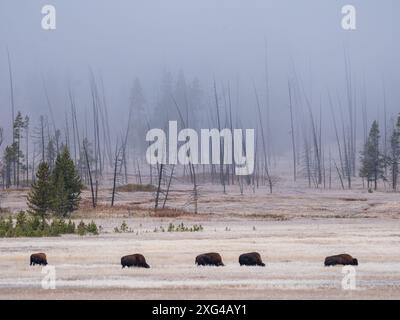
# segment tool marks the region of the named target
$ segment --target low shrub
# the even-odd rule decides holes
[[[115,227],[114,230],[115,233],[120,233],[133,232],[133,230],[129,228],[126,222],[124,221],[123,221],[120,227]]]
[[[83,221],[76,227],[75,223],[70,220],[67,222],[61,218],[55,218],[50,221],[40,219],[39,217],[28,214],[23,211],[21,211],[16,215],[15,224],[11,216],[7,218],[0,217],[0,237],[41,237],[58,236],[64,234],[75,234],[75,233],[83,235],[88,233],[97,235],[99,233],[97,225],[93,221],[86,225]]]
[[[117,186],[116,189],[117,192],[152,192],[156,191],[156,187],[154,185],[148,184],[127,184],[125,185]]]
[[[183,222],[181,224],[175,225],[172,223],[170,223],[167,230],[169,231],[167,232],[194,232],[203,231],[203,228],[201,224],[199,225],[195,224],[190,227],[189,226],[185,226]]]

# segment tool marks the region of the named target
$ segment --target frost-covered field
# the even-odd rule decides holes
[[[121,222],[123,218],[104,218],[96,220],[104,227],[105,232],[98,236],[65,236],[57,238],[38,238],[0,239],[0,298],[68,299],[83,298],[150,299],[154,298],[165,299],[260,299],[313,298],[317,299],[338,298],[352,299],[359,298],[377,298],[400,299],[400,220],[391,218],[355,218],[351,219],[335,218],[297,218],[281,221],[224,217],[207,215],[198,217],[166,218],[125,218],[133,233],[116,234],[111,230]],[[358,258],[359,265],[356,269],[356,291],[342,290],[341,283],[344,275],[341,267],[323,267],[324,256],[346,252]],[[56,290],[41,289],[41,266],[29,267],[30,252],[46,251],[49,263],[56,268]],[[196,254],[215,250],[221,254],[226,267],[195,267],[194,262]],[[120,256],[136,252],[144,253],[151,269],[121,269]],[[240,267],[237,261],[239,254],[259,250],[267,267]],[[169,222],[179,223],[183,221],[187,225],[202,224],[204,232],[154,232],[155,227],[167,226]]]

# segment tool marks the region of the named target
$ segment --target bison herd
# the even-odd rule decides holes
[[[195,264],[199,266],[224,266],[221,255],[219,253],[211,252],[198,255],[195,259]],[[122,268],[129,267],[135,267],[150,268],[146,261],[145,257],[141,254],[124,255],[121,259],[121,264]],[[329,256],[325,258],[324,266],[345,265],[358,265],[358,260],[347,254],[338,254],[340,255]],[[265,266],[258,252],[243,253],[238,258],[240,266]],[[47,258],[45,253],[35,253],[30,256],[30,265],[47,265]]]

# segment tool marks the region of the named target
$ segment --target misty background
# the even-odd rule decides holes
[[[229,87],[235,116],[243,127],[257,128],[255,89],[257,89],[264,117],[267,98],[265,77],[266,61],[268,73],[270,126],[268,140],[276,154],[284,154],[290,151],[290,133],[288,81],[296,75],[302,82],[316,116],[321,115],[324,132],[324,141],[329,142],[333,135],[327,93],[332,95],[340,120],[340,102],[345,105],[346,87],[345,56],[349,59],[356,111],[361,109],[361,99],[365,100],[369,126],[373,119],[383,120],[384,95],[388,116],[393,116],[398,112],[400,73],[400,22],[398,18],[400,4],[397,0],[329,1],[310,0],[294,1],[183,0],[117,1],[92,0],[42,1],[1,0],[0,8],[0,126],[4,128],[6,144],[11,142],[11,112],[7,49],[10,55],[14,85],[15,110],[29,116],[32,127],[38,124],[40,114],[49,116],[49,105],[44,92],[44,86],[51,105],[56,128],[65,129],[65,119],[70,113],[68,87],[73,92],[80,126],[91,136],[90,121],[92,107],[90,87],[91,71],[98,85],[103,82],[111,133],[115,137],[124,132],[132,102],[132,89],[138,81],[143,90],[145,117],[151,126],[161,126],[166,120],[157,110],[165,109],[170,120],[177,120],[173,105],[165,96],[165,91],[178,92],[177,87],[183,82],[202,96],[191,107],[200,111],[206,125],[215,104],[213,88],[215,80],[220,101],[224,100]],[[347,4],[355,5],[357,12],[357,31],[347,31],[341,28],[341,7]],[[41,29],[41,8],[48,3],[56,7],[57,29],[49,31]],[[294,105],[296,118],[301,117],[306,109],[298,103]],[[133,123],[144,123],[143,114],[132,112]],[[357,120],[357,130],[362,131],[361,116]]]

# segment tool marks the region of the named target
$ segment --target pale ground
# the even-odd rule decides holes
[[[118,195],[118,207],[112,210],[105,207],[95,212],[88,209],[76,213],[81,217],[94,218],[105,230],[98,236],[64,236],[56,238],[34,238],[0,239],[0,299],[48,299],[95,299],[273,299],[400,299],[400,194],[385,192],[348,191],[293,189],[278,190],[271,195],[264,189],[257,190],[254,195],[248,188],[241,197],[237,186],[230,187],[228,195],[223,195],[220,186],[209,186],[201,191],[198,216],[186,215],[173,218],[158,218],[149,216],[152,193],[122,193]],[[341,283],[344,275],[341,267],[324,267],[323,262],[326,255],[349,253],[360,260],[356,269],[356,291],[342,290]],[[33,252],[47,252],[49,264],[56,267],[57,287],[54,291],[41,289],[41,266],[29,267],[29,255]],[[121,269],[119,257],[137,252],[145,254],[151,269]],[[196,267],[194,263],[195,255],[211,251],[220,252],[226,267]],[[258,250],[266,263],[266,267],[240,267],[237,261],[240,253]],[[205,229],[201,232],[153,232],[154,228],[161,226],[167,227],[170,222],[177,224],[183,221],[185,225],[201,224]],[[1,205],[15,211],[24,208],[24,195],[21,191],[7,194]],[[187,191],[189,186],[182,186],[180,191],[175,188],[169,203],[182,209],[188,200]],[[114,227],[119,226],[124,219],[134,232],[122,234],[113,233]],[[109,190],[101,190],[101,200],[106,204],[109,194]],[[191,210],[193,206],[189,205],[185,209]]]

